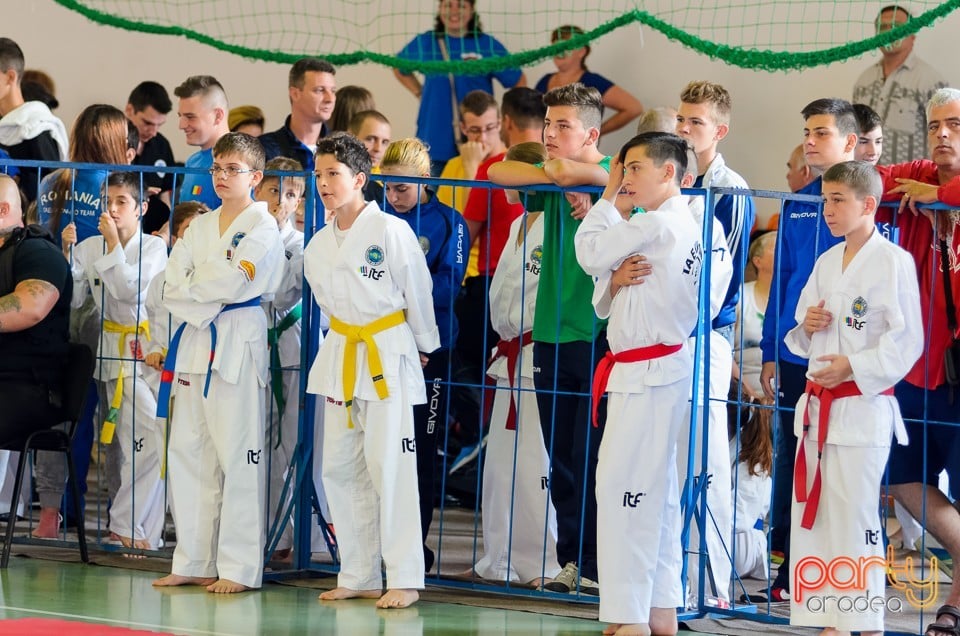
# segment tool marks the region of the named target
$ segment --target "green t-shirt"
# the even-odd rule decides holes
[[[528,210],[543,210],[544,228],[543,249],[533,329],[533,339],[540,342],[559,343],[578,341],[594,342],[598,330],[604,327],[607,321],[597,320],[592,303],[594,280],[582,270],[576,259],[574,238],[581,221],[570,217],[571,208],[564,195],[557,192],[531,192],[524,201]],[[605,156],[599,163],[605,170],[609,171],[611,157]],[[595,202],[598,196],[590,195]]]

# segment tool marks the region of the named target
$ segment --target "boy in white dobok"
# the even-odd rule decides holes
[[[264,454],[265,388],[269,379],[266,318],[260,306],[264,296],[276,292],[282,275],[283,249],[276,221],[268,212],[266,203],[254,202],[249,193],[261,180],[265,152],[257,139],[243,133],[227,133],[216,142],[210,172],[222,207],[193,219],[182,239],[178,240],[169,257],[162,300],[175,322],[181,322],[167,350],[158,401],[158,417],[166,417],[173,392],[168,459],[171,496],[178,538],[170,575],[154,581],[155,586],[205,585],[211,593],[234,593],[260,587],[262,581],[265,513],[266,458]]]
[[[482,512],[484,555],[472,569],[484,579],[544,583],[539,579],[553,579],[560,571],[556,552],[557,530],[556,514],[548,493],[549,459],[543,438],[533,378],[533,351],[532,332],[543,249],[543,213],[529,211],[513,221],[489,289],[491,323],[500,338],[487,374],[497,382],[483,467]],[[512,146],[505,159],[537,164],[545,161],[545,148],[539,143],[525,142]]]
[[[854,631],[873,636],[884,633],[884,602],[852,603],[849,609],[841,598],[884,598],[886,565],[876,494],[879,490],[893,435],[906,444],[906,434],[893,388],[911,368],[923,351],[922,319],[915,265],[910,254],[886,240],[876,229],[874,216],[883,191],[881,178],[869,163],[849,161],[834,165],[823,176],[824,220],[832,235],[845,239],[819,257],[796,305],[797,326],[787,333],[785,344],[796,355],[809,359],[806,391],[796,405],[794,428],[799,441],[795,465],[790,547],[793,569],[791,573],[791,624],[823,627],[822,635],[845,634]],[[840,561],[858,565],[857,571]],[[848,583],[839,589],[834,582]]]
[[[293,226],[292,219],[303,198],[306,183],[303,177],[267,175],[254,190],[254,199],[268,204],[268,210],[277,222],[284,249],[283,274],[280,286],[273,298],[263,303],[268,325],[268,344],[270,348],[270,378],[267,393],[269,423],[267,438],[270,442],[269,463],[268,514],[269,530],[275,526],[279,507],[287,508],[294,483],[290,487],[281,502],[285,480],[298,436],[300,393],[301,304],[303,285],[303,263],[304,235]],[[282,561],[289,559],[293,541],[292,523],[287,522],[272,557]],[[266,163],[266,171],[302,171],[303,167],[298,161],[285,157],[275,157]]]
[[[611,350],[597,368],[593,392],[595,405],[604,392],[609,392],[606,428],[600,448],[597,470],[598,534],[598,563],[601,589],[600,620],[611,623],[603,633],[623,635],[677,632],[676,607],[682,605],[679,489],[676,466],[677,437],[691,389],[692,353],[687,339],[697,323],[702,256],[701,231],[679,189],[687,163],[687,142],[672,134],[652,132],[639,135],[625,145],[611,166],[609,181],[601,199],[590,210],[576,234],[576,257],[585,271],[597,278],[593,304],[599,317],[609,317],[608,334]],[[624,259],[641,252],[652,267],[643,284],[619,287],[610,278]],[[625,221],[613,205],[620,190],[644,211]]]
[[[383,213],[375,202],[366,202],[362,193],[371,169],[371,159],[361,141],[344,133],[319,140],[315,165],[317,188],[325,209],[333,212],[333,220],[313,237],[304,252],[304,275],[321,309],[330,319],[330,329],[311,368],[306,390],[324,397],[323,480],[342,559],[337,588],[320,594],[320,599],[377,598],[377,608],[403,608],[417,601],[424,586],[424,565],[419,510],[413,405],[427,402],[422,367],[440,343],[433,308],[431,276],[419,241],[406,221]],[[382,566],[386,569],[387,593],[383,593]]]
[[[103,332],[98,353],[100,364],[98,376],[104,382],[109,402],[100,438],[103,444],[119,444],[119,485],[110,510],[110,527],[126,548],[155,549],[159,548],[164,517],[163,484],[160,478],[160,451],[163,442],[155,418],[156,402],[149,385],[142,376],[143,356],[150,339],[150,328],[144,303],[149,282],[167,265],[166,249],[162,239],[141,233],[140,219],[146,208],[137,174],[118,172],[108,176],[106,191],[106,210],[99,218],[99,235],[84,240],[73,249],[74,305],[78,308],[90,292],[103,318]],[[77,241],[77,226],[71,222],[62,232],[62,245],[65,257],[70,261],[70,249]]]

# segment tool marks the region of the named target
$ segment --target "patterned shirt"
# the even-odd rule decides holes
[[[947,85],[943,77],[929,65],[911,53],[900,67],[884,80],[882,60],[865,70],[855,84],[853,92],[853,102],[866,104],[875,110],[883,122],[883,148],[880,160],[882,165],[906,162],[927,157],[926,138],[926,104],[936,90]]]

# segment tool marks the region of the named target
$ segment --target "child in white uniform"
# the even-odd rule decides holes
[[[166,417],[172,385],[174,393],[168,456],[170,486],[178,537],[171,574],[155,581],[154,586],[205,585],[211,593],[235,593],[261,586],[265,522],[266,458],[264,454],[265,388],[269,379],[266,319],[260,305],[263,296],[277,291],[282,273],[283,249],[275,219],[269,215],[266,204],[253,201],[249,192],[261,181],[265,155],[259,141],[244,133],[227,133],[213,147],[214,163],[210,170],[222,207],[194,219],[169,256],[163,302],[175,320],[182,322],[167,351],[158,406],[158,417]]]
[[[166,263],[166,250],[162,239],[141,233],[140,219],[146,208],[137,174],[118,172],[108,176],[106,191],[106,212],[101,215],[98,228],[101,234],[82,241],[73,250],[74,303],[78,308],[90,292],[103,318],[103,332],[98,353],[100,364],[98,375],[104,382],[109,402],[100,438],[102,444],[119,444],[119,486],[110,509],[110,527],[126,548],[153,549],[159,548],[164,515],[162,482],[160,478],[160,451],[163,442],[155,420],[156,402],[148,384],[142,376],[143,353],[150,339],[150,329],[144,304],[147,288],[152,278],[162,271]],[[76,224],[70,223],[62,232],[62,247],[67,258],[77,238]]]
[[[786,344],[794,354],[809,359],[807,390],[797,403],[794,428],[799,441],[795,466],[791,542],[791,625],[824,627],[823,634],[857,631],[864,635],[879,636],[884,630],[884,603],[868,601],[885,596],[885,557],[877,499],[893,433],[902,444],[907,438],[892,387],[904,377],[924,350],[916,267],[909,253],[889,242],[875,229],[874,214],[883,191],[881,179],[874,168],[865,162],[848,161],[833,165],[823,176],[824,220],[832,235],[845,239],[817,259],[814,269],[801,293],[796,312],[797,326],[787,333]],[[863,585],[850,580],[854,572],[836,559],[860,564]],[[852,601],[867,596],[867,604]]]
[[[298,438],[300,378],[301,306],[303,283],[303,261],[304,235],[293,227],[292,218],[303,197],[305,182],[302,177],[265,176],[263,180],[254,190],[254,199],[268,204],[270,213],[277,222],[284,248],[283,275],[281,285],[273,299],[263,304],[268,324],[268,343],[270,347],[270,382],[267,389],[269,424],[267,437],[270,443],[268,501],[268,530],[274,528],[280,507],[287,508],[295,484],[291,484],[282,500],[285,479]],[[289,559],[292,546],[292,523],[286,522],[273,554],[274,559],[283,560]],[[269,171],[302,171],[303,167],[298,161],[285,157],[276,157],[267,162],[265,169]]]
[[[375,202],[365,202],[362,193],[372,166],[363,143],[348,135],[336,135],[319,141],[316,158],[317,188],[326,210],[333,211],[333,220],[313,237],[304,252],[304,274],[321,309],[330,317],[331,327],[310,370],[307,391],[324,396],[323,482],[336,531],[341,560],[338,588],[321,594],[319,599],[378,598],[377,607],[400,608],[415,603],[424,584],[424,565],[420,521],[412,405],[427,401],[422,368],[427,353],[439,348],[439,332],[434,318],[431,276],[417,238],[406,222],[383,213]],[[387,592],[382,594],[382,567],[386,568]]]
[[[587,214],[576,234],[576,257],[585,271],[597,278],[594,305],[599,317],[609,316],[608,334],[611,350],[598,367],[593,391],[594,403],[609,390],[606,428],[600,448],[597,475],[598,565],[601,589],[600,620],[611,623],[604,634],[676,633],[676,607],[682,605],[679,489],[676,466],[677,439],[691,389],[692,355],[687,339],[697,323],[701,265],[704,256],[700,229],[679,189],[687,163],[686,142],[670,133],[644,133],[626,144],[611,167],[609,181],[602,197]],[[653,268],[642,284],[619,288],[611,284],[611,275],[624,259],[641,252]],[[613,203],[621,190],[645,211],[624,222]]]

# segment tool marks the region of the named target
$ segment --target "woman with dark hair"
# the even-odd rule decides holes
[[[458,154],[457,144],[460,140],[458,103],[472,90],[482,90],[492,94],[494,77],[503,87],[524,86],[526,81],[521,69],[502,70],[482,75],[425,74],[422,84],[415,74],[393,70],[397,78],[415,97],[420,99],[416,136],[428,144],[432,160],[431,175],[438,176],[447,161]],[[451,61],[456,62],[508,55],[508,51],[497,39],[483,32],[479,16],[475,12],[475,0],[440,0],[434,29],[420,34],[408,43],[397,55],[402,59],[423,62]]]
[[[606,78],[587,69],[585,61],[592,48],[589,45],[559,54],[553,57],[558,72],[545,75],[537,82],[536,89],[544,94],[549,90],[577,82],[595,88],[601,93],[604,108],[612,110],[614,114],[603,122],[600,129],[601,135],[622,128],[643,113],[644,108],[640,101],[630,93]],[[579,26],[565,25],[555,29],[551,35],[551,44],[583,34],[583,30]]]

